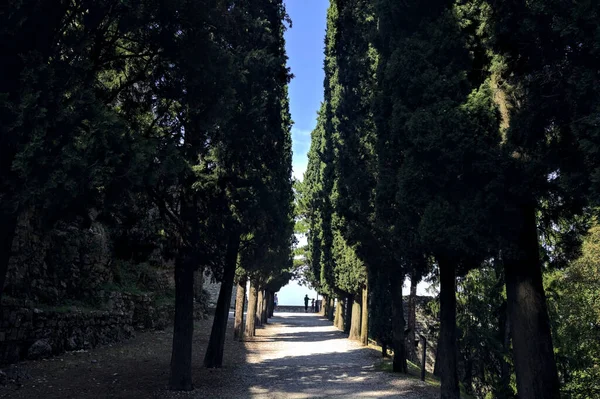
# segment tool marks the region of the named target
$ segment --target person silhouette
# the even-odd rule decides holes
[[[305,295],[304,300],[305,313],[309,312],[308,311],[308,307],[309,299],[308,295]]]
[[[311,304],[311,312],[315,312],[315,299],[312,299]]]

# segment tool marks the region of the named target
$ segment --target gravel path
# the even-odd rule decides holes
[[[430,387],[416,379],[403,377],[388,372],[378,371],[375,366],[380,362],[380,354],[376,349],[362,347],[359,343],[349,340],[327,320],[314,314],[290,313],[277,313],[266,328],[258,329],[256,339],[245,344],[246,354],[246,362],[230,370],[234,383],[229,386],[217,386],[205,385],[198,388],[192,395],[197,398],[330,398],[385,398],[426,399],[439,397],[438,389]]]
[[[21,376],[17,383],[0,384],[0,398],[23,399],[147,399],[198,398],[206,399],[229,398],[241,399],[248,398],[381,398],[432,399],[438,397],[439,388],[428,386],[414,378],[377,370],[381,360],[379,351],[351,342],[327,320],[314,314],[290,313],[276,313],[267,326],[257,329],[257,338],[250,342],[239,342],[232,339],[233,320],[229,319],[223,369],[204,369],[202,362],[212,324],[212,318],[196,322],[194,335],[193,381],[197,389],[191,392],[171,392],[166,389],[169,373],[172,336],[169,330],[138,333],[135,338],[117,344],[104,346],[88,351],[71,352],[46,360],[23,362],[9,369]]]

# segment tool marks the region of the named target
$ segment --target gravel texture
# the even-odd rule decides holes
[[[245,343],[246,363],[232,370],[231,385],[215,388],[211,383],[198,388],[193,394],[194,398],[341,398],[385,398],[426,399],[439,397],[439,390],[416,379],[378,370],[381,360],[379,351],[349,340],[327,320],[314,314],[290,313],[277,313],[269,325],[257,331],[257,336],[253,341]]]
[[[196,388],[193,392],[170,392],[166,390],[169,369],[171,337],[170,332],[151,332],[138,334],[136,338],[124,342],[87,351],[73,352],[48,360],[24,362],[8,370],[8,375],[22,375],[21,379],[0,387],[0,398],[182,398],[389,398],[426,399],[439,397],[439,388],[429,386],[415,378],[379,371],[381,359],[378,351],[349,340],[327,320],[314,314],[290,313],[276,313],[267,326],[257,329],[257,337],[249,342],[236,342],[231,339],[233,319],[229,321],[223,368],[210,370],[201,366],[213,319],[198,322],[195,328],[193,366],[193,377]]]

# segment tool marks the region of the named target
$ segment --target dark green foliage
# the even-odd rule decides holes
[[[85,0],[61,1],[19,0],[0,10],[0,296],[19,215],[31,212],[44,230],[75,220],[85,228],[99,222],[108,227],[113,243],[115,285],[130,290],[152,285],[152,273],[167,260],[175,260],[177,288],[171,388],[191,390],[192,278],[195,269],[210,270],[223,285],[206,365],[220,367],[230,290],[237,269],[270,296],[303,268],[305,280],[329,298],[356,295],[369,285],[370,336],[396,348],[395,368],[403,370],[403,327],[401,287],[404,275],[425,276],[434,262],[443,277],[443,325],[444,397],[456,397],[454,343],[459,342],[459,373],[465,386],[477,396],[511,397],[516,380],[522,399],[559,396],[553,356],[555,351],[563,397],[593,397],[598,373],[596,227],[592,228],[580,255],[579,246],[600,198],[600,4],[595,1],[436,0],[431,2],[384,0],[332,0],[328,12],[325,52],[324,99],[312,140],[304,182],[292,189],[290,119],[287,86],[290,79],[283,36],[287,17],[282,0],[173,1]],[[307,249],[297,249],[304,259],[292,259],[294,223],[308,237]],[[550,323],[547,316],[541,266],[548,268]],[[510,360],[510,334],[516,354]],[[454,298],[459,330],[454,329]]]
[[[322,104],[321,109],[315,130],[311,133],[311,145],[308,154],[308,160],[307,169],[304,175],[304,180],[302,184],[301,195],[303,207],[308,226],[307,240],[308,242],[308,261],[311,272],[310,275],[311,285],[323,293],[324,287],[322,287],[320,278],[321,272],[321,226],[320,221],[322,197],[323,196],[321,180],[321,145],[323,133],[322,119],[324,118],[323,113],[324,106]]]
[[[596,382],[599,378],[598,361],[600,353],[599,342],[600,323],[599,278],[600,230],[596,221],[590,229],[588,234],[585,238],[580,256],[571,262],[568,268],[561,270],[556,270],[546,276],[545,285],[547,294],[555,344],[557,365],[562,382],[562,396],[568,398],[587,398],[597,396],[600,392]]]
[[[178,1],[165,2],[91,1],[86,0],[49,2],[25,0],[0,10],[0,42],[4,50],[0,82],[0,178],[0,211],[2,250],[0,287],[4,286],[4,278],[17,215],[30,208],[38,210],[48,227],[61,220],[92,214],[110,227],[115,240],[114,255],[131,265],[117,283],[125,285],[129,275],[142,277],[145,262],[176,259],[176,314],[171,388],[190,389],[192,271],[210,268],[215,276],[225,280],[236,263],[240,237],[249,248],[252,242],[264,248],[254,266],[266,279],[277,279],[283,284],[284,271],[291,268],[292,224],[291,140],[287,93],[289,77],[283,39],[285,11],[281,1],[246,2]]]
[[[387,356],[386,348],[391,348],[392,342],[392,319],[391,321],[392,309],[390,287],[390,281],[389,276],[384,273],[380,270],[375,268],[369,268],[369,336],[381,345],[383,349],[383,355]]]
[[[507,398],[514,397],[514,381],[511,381],[512,367],[510,363],[509,328],[502,268],[489,263],[476,270],[471,271],[458,281],[457,306],[457,318],[459,357],[459,374],[463,385],[468,392],[478,397],[484,397]]]

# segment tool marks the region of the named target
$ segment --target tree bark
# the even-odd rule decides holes
[[[360,330],[361,326],[361,309],[362,297],[359,295],[354,295],[352,303],[351,325],[348,339],[355,340],[360,340],[360,336],[361,332]]]
[[[344,312],[344,332],[348,334],[350,334],[351,323],[352,317],[352,309],[353,297],[355,297],[351,294],[348,294],[345,299]]]
[[[268,314],[268,318],[272,318],[274,314],[274,297],[275,293],[271,291],[269,291],[269,301]]]
[[[258,290],[255,283],[251,281],[250,289],[248,307],[247,312],[245,333],[245,337],[255,337],[256,323],[256,316],[258,301]]]
[[[193,390],[192,377],[192,350],[193,328],[193,298],[194,282],[193,275],[194,271],[191,264],[186,250],[181,250],[177,256],[175,268],[175,310],[173,339],[170,376],[169,385],[169,390],[185,391],[189,391]]]
[[[262,289],[259,289],[258,292],[257,303],[256,322],[255,321],[256,326],[262,326],[262,322],[263,304],[264,293]]]
[[[203,286],[204,278],[204,268],[200,268],[194,271],[194,298],[195,302],[199,302],[200,299],[202,295]]]
[[[363,345],[368,346],[368,284],[365,284],[362,291],[361,319],[361,333],[360,340]]]
[[[246,290],[247,279],[247,275],[243,274],[239,279],[237,284],[236,297],[235,311],[234,328],[234,340],[242,340],[244,331],[244,310]]]
[[[325,295],[322,296],[320,311],[319,312],[320,315],[325,317],[328,313],[328,309],[329,303],[328,297]]]
[[[333,298],[329,298],[329,305],[327,314],[327,318],[331,321],[333,321],[335,304],[334,298],[332,297]]]
[[[419,364],[418,356],[415,344],[416,336],[416,298],[417,280],[414,272],[411,276],[410,294],[408,304],[408,314],[407,327],[408,331],[406,339],[406,345],[407,359],[416,364]]]
[[[338,305],[335,310],[334,322],[334,326],[339,329],[342,330],[344,329],[344,310],[343,301],[339,296],[338,299]]]
[[[454,262],[442,258],[438,258],[440,274],[440,344],[438,348],[438,352],[440,361],[441,395],[441,399],[460,399],[460,394],[457,369],[457,346],[456,323],[456,281],[455,274],[456,266]]]
[[[7,276],[9,263],[12,251],[12,246],[16,232],[16,229],[18,217],[17,213],[7,213],[1,212],[0,215],[0,301],[3,294]]]
[[[218,299],[210,338],[204,359],[204,366],[207,368],[218,368],[222,367],[223,354],[226,335],[227,324],[231,303],[231,299],[234,281],[240,242],[240,236],[236,233],[232,233],[229,239],[225,256],[224,272]]]
[[[393,362],[393,371],[398,372],[407,373],[407,366],[404,339],[404,332],[405,324],[403,308],[402,285],[403,287],[402,275],[399,273],[392,273],[390,277],[391,281],[392,321],[392,345],[394,353]]]
[[[553,350],[553,346],[545,295],[542,280],[542,271],[539,256],[539,247],[535,214],[535,207],[522,207],[520,217],[521,225],[518,232],[514,237],[513,250],[507,252],[504,261],[507,301],[513,347],[513,351],[518,395],[520,399],[554,399],[560,397],[558,375]]]
[[[388,357],[387,344],[388,343],[383,342],[381,345],[381,353],[383,358],[387,358]]]
[[[262,306],[261,317],[261,321],[262,325],[264,325],[268,323],[268,300],[269,292],[265,290],[263,290]]]
[[[436,349],[435,360],[434,366],[433,375],[439,378],[441,374],[441,358],[440,354],[441,342],[441,336],[442,335],[438,336]]]

